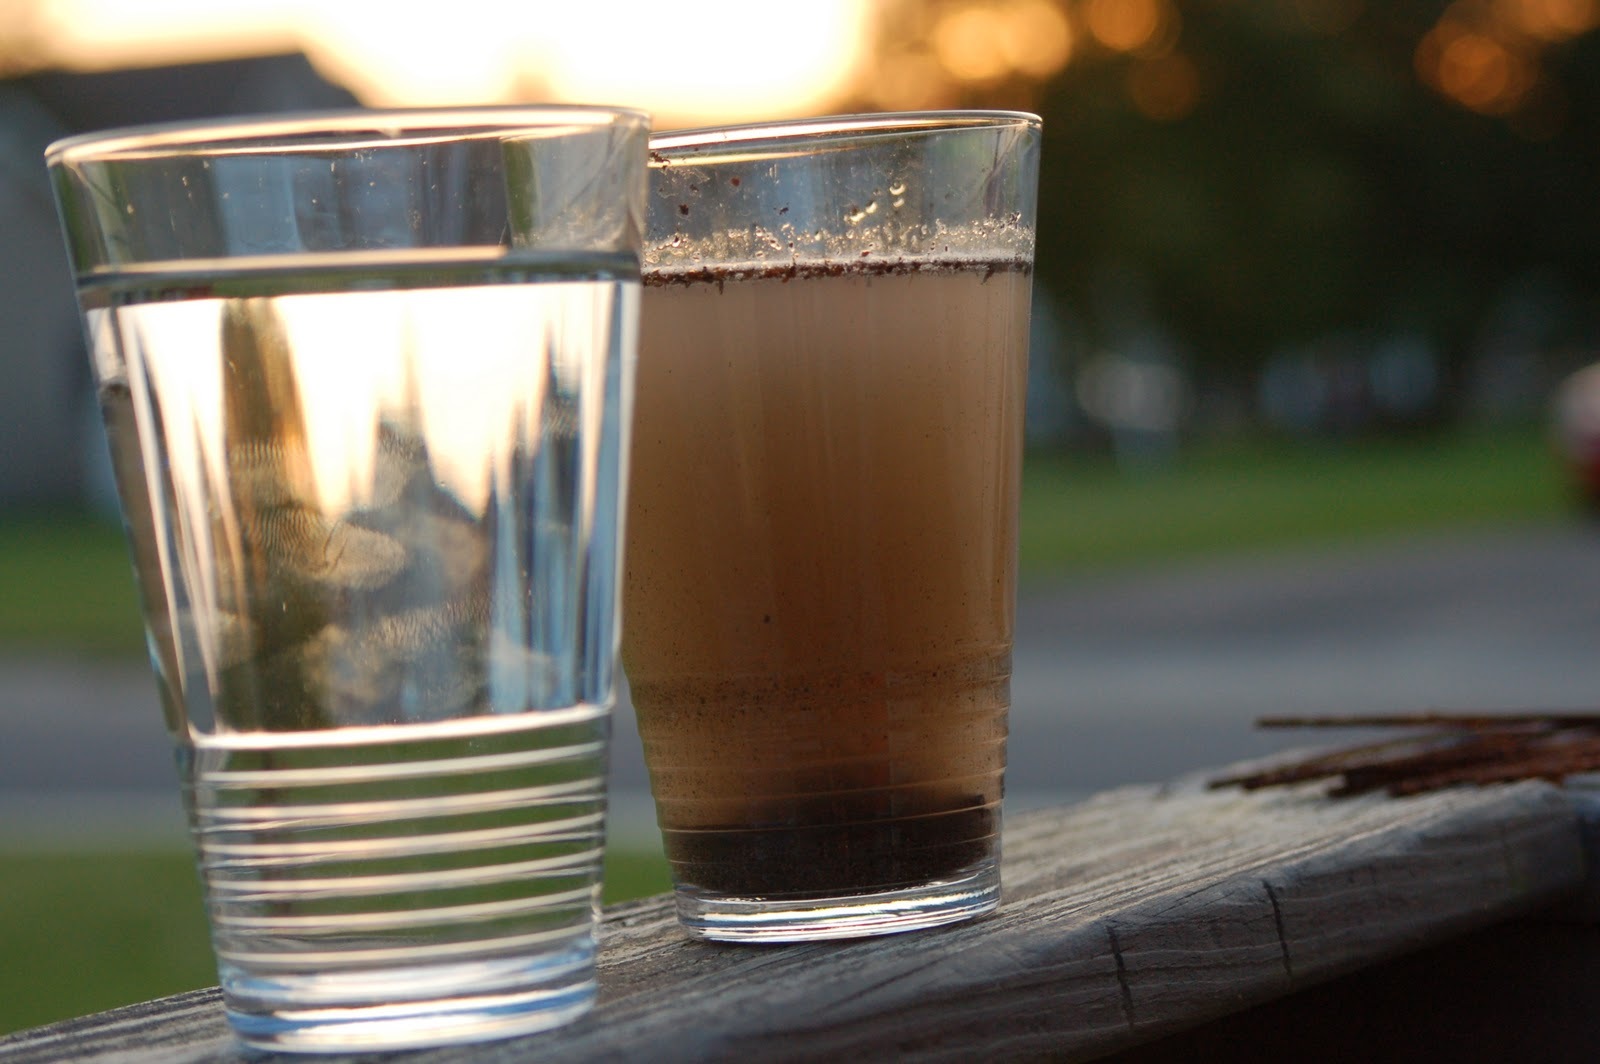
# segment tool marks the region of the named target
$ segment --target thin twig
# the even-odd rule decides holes
[[[1577,711],[1459,714],[1441,711],[1426,711],[1415,713],[1364,715],[1272,716],[1257,718],[1255,725],[1261,728],[1295,728],[1444,727],[1500,729],[1510,727],[1600,727],[1600,713]]]
[[[1383,790],[1392,795],[1407,795],[1463,784],[1484,784],[1536,778],[1561,783],[1570,775],[1600,770],[1600,714],[1589,712],[1466,714],[1431,711],[1407,714],[1270,717],[1257,721],[1259,727],[1420,728],[1419,734],[1361,744],[1211,781],[1210,788],[1237,786],[1248,790],[1323,780],[1336,780],[1328,794],[1343,797]]]

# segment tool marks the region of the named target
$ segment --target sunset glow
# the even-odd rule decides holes
[[[321,74],[373,108],[575,101],[648,110],[659,129],[776,119],[854,110],[906,110],[980,106],[1034,109],[1041,88],[1075,65],[1122,64],[1125,100],[1151,121],[1179,121],[1201,106],[1210,90],[1175,0],[778,0],[671,7],[652,0],[452,0],[447,17],[406,18],[386,0],[10,0],[0,27],[0,74],[44,70],[107,70],[301,52]],[[1419,26],[1412,59],[1418,81],[1462,108],[1522,123],[1552,97],[1546,75],[1549,53],[1600,27],[1600,0],[1448,0],[1432,24]],[[1284,10],[1308,32],[1334,38],[1375,17],[1381,7],[1366,0],[1283,0]]]
[[[587,5],[542,0],[452,0],[448,18],[405,18],[386,0],[140,0],[24,0],[7,45],[14,64],[19,51],[33,67],[78,70],[142,67],[302,51],[326,77],[346,87],[367,106],[417,106],[576,101],[640,107],[669,122],[720,121],[823,110],[847,92],[871,50],[870,0],[810,0],[805,4],[700,4],[693,9],[691,31],[675,25],[658,4],[641,0],[613,0]]]

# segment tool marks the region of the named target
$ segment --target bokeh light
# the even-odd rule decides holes
[[[1497,15],[1505,24],[1528,36],[1551,42],[1564,40],[1588,31],[1600,24],[1600,0],[1496,0],[1494,7]]]
[[[1518,131],[1538,136],[1550,136],[1560,124],[1559,98],[1551,91],[1542,74],[1545,52],[1600,26],[1600,0],[1454,0],[1418,44],[1413,58],[1419,80],[1459,105],[1482,114],[1507,117]]]
[[[1072,27],[1063,7],[1048,0],[1023,0],[1008,4],[972,3],[946,9],[936,21],[931,39],[933,53],[945,72],[960,82],[987,83],[1018,75],[1035,79],[1048,77],[1064,67],[1073,53]]]
[[[1447,17],[1431,30],[1418,47],[1416,62],[1419,76],[1442,93],[1472,110],[1487,114],[1504,114],[1514,109],[1530,91],[1536,78],[1536,70],[1531,60],[1521,48],[1490,33]]]
[[[1080,10],[1088,30],[1095,40],[1105,47],[1118,52],[1149,52],[1158,51],[1176,39],[1179,23],[1178,13],[1168,0],[1084,0]]]
[[[1047,0],[1026,0],[1012,6],[1006,14],[1002,34],[1002,48],[1010,65],[1021,74],[1037,78],[1046,78],[1060,71],[1071,57],[1074,44],[1070,22],[1062,7]]]
[[[985,82],[999,79],[1007,73],[1010,66],[1006,56],[1002,20],[984,6],[975,4],[951,10],[937,22],[933,37],[934,50],[941,64],[957,79],[970,82]]]

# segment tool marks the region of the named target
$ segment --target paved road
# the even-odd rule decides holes
[[[1015,804],[1030,805],[1130,782],[1157,780],[1322,737],[1254,731],[1250,722],[1267,713],[1384,712],[1421,708],[1600,707],[1600,527],[1568,527],[1452,534],[1369,547],[1289,553],[1090,578],[1027,589],[1019,609],[1008,789]],[[182,837],[171,759],[145,668],[10,658],[0,662],[0,841],[7,837],[122,840],[134,845]],[[643,770],[631,710],[619,714],[613,766],[619,834],[638,840],[652,837]]]
[[[1020,609],[1011,766],[1019,788],[1060,786],[1098,789],[1131,780],[1155,780],[1292,745],[1329,741],[1327,734],[1257,732],[1250,724],[1263,714],[1369,713],[1426,709],[1600,708],[1600,528],[1576,527],[1421,538],[1376,548],[1297,553],[1080,582],[1026,597]]]

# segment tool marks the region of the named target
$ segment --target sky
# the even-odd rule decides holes
[[[447,0],[434,18],[410,17],[417,8],[373,0],[0,0],[7,10],[12,64],[40,68],[93,70],[205,61],[249,55],[303,51],[324,76],[349,88],[364,105],[382,107],[568,101],[638,107],[683,121],[725,121],[817,112],[843,96],[866,60],[880,5],[868,0],[694,4],[687,20],[655,0]]]

